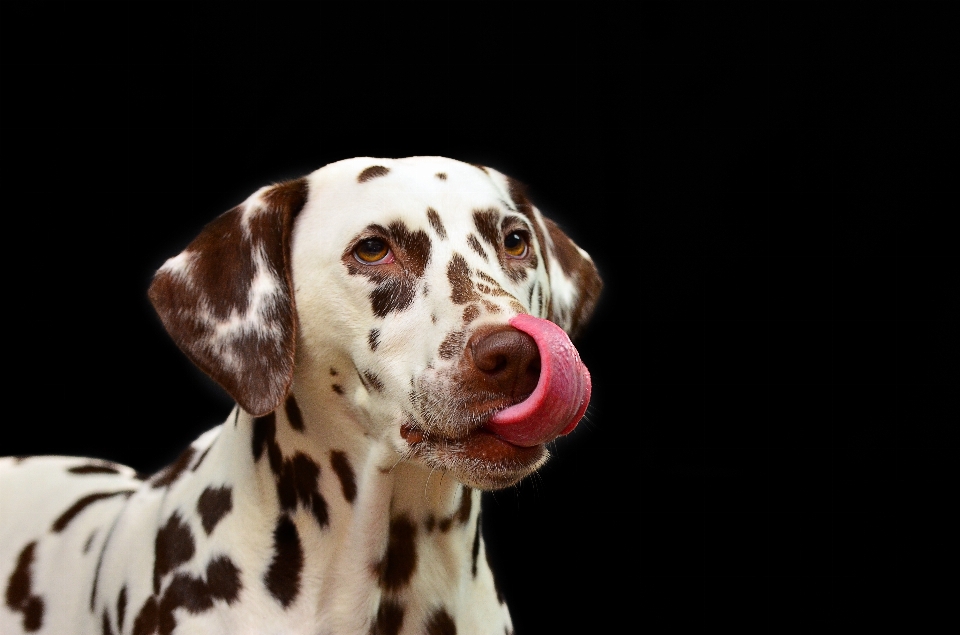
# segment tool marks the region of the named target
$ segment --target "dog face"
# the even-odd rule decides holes
[[[210,224],[189,247],[162,267],[151,287],[150,297],[177,344],[247,410],[257,416],[275,410],[291,389],[316,412],[347,413],[329,419],[354,421],[366,435],[389,442],[402,458],[451,473],[467,485],[491,490],[513,484],[542,465],[548,456],[544,443],[572,429],[589,400],[589,377],[567,335],[575,335],[593,311],[602,284],[590,258],[528,201],[520,185],[497,171],[438,157],[417,157],[399,160],[360,158],[333,163],[301,179],[263,189]]]

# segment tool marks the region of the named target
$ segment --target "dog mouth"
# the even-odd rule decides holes
[[[467,485],[487,490],[503,488],[514,484],[540,467],[547,459],[549,454],[544,445],[520,446],[510,442],[482,426],[472,428],[465,433],[450,437],[433,430],[428,431],[411,420],[401,425],[400,434],[412,452],[426,462],[429,466],[452,471]]]

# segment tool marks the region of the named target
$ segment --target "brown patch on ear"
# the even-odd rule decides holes
[[[271,411],[285,398],[292,379],[296,330],[296,317],[290,261],[290,237],[293,221],[307,200],[308,184],[304,178],[275,185],[262,195],[263,203],[257,210],[239,206],[225,213],[207,225],[200,234],[177,258],[171,259],[158,271],[147,293],[167,331],[187,357],[226,390],[246,411],[258,417]],[[272,278],[273,286],[269,293],[252,287],[255,277]]]
[[[390,172],[389,168],[377,165],[366,168],[358,175],[357,180],[359,184],[370,180],[374,178],[385,176]]]
[[[585,258],[570,238],[552,220],[543,218],[553,243],[552,252],[563,272],[573,283],[578,292],[575,304],[571,307],[556,307],[553,301],[547,318],[558,323],[565,311],[569,316],[569,327],[567,331],[573,340],[589,319],[595,309],[603,284],[595,265],[590,259]]]

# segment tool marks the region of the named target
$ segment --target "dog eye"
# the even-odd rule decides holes
[[[507,234],[504,239],[504,247],[506,252],[510,257],[521,258],[526,255],[528,247],[526,238],[519,232],[515,231]]]
[[[368,238],[359,242],[354,249],[354,254],[357,260],[366,264],[385,264],[392,261],[392,254],[386,242],[378,238]]]

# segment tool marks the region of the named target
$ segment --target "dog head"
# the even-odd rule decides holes
[[[324,404],[318,411],[344,413],[368,435],[389,441],[402,457],[451,473],[467,485],[491,490],[513,484],[542,465],[549,455],[543,444],[571,430],[583,414],[590,396],[590,378],[571,341],[591,316],[602,285],[593,261],[528,200],[521,185],[495,170],[437,157],[398,159],[357,158],[333,163],[301,179],[264,188],[208,225],[186,249],[160,267],[149,292],[152,303],[178,346],[252,415],[262,415],[276,409],[293,389],[298,399]]]

